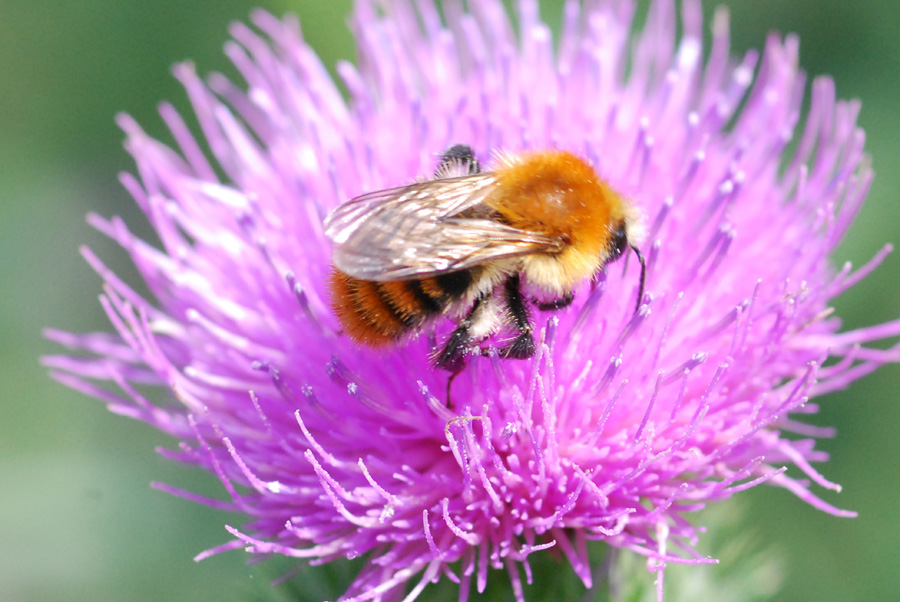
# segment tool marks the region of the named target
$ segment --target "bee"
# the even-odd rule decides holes
[[[638,308],[643,294],[646,266],[637,245],[643,236],[643,222],[636,208],[613,190],[585,160],[568,151],[554,150],[497,155],[492,171],[483,171],[470,146],[456,144],[442,155],[434,179],[365,194],[341,204],[325,220],[325,234],[335,244],[330,287],[334,310],[346,334],[360,344],[375,347],[395,344],[426,329],[441,317],[451,318],[457,326],[433,357],[433,365],[456,374],[465,367],[465,359],[481,342],[505,328],[514,334],[498,350],[501,358],[531,358],[536,351],[529,305],[541,310],[558,310],[571,304],[577,287],[631,247],[641,265]]]

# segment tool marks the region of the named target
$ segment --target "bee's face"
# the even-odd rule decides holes
[[[629,243],[626,231],[626,226],[624,220],[617,225],[617,227],[613,230],[606,257],[600,259],[601,265],[605,263],[614,261],[620,257],[628,247]]]

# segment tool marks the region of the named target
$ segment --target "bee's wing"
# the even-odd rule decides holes
[[[462,270],[487,261],[522,255],[557,247],[560,242],[545,235],[514,228],[485,217],[462,217],[460,213],[470,210],[470,215],[480,213],[477,209],[496,186],[496,180],[490,172],[461,177],[431,181],[369,193],[353,199],[338,207],[325,221],[326,235],[336,244],[333,260],[338,269],[355,278],[378,281],[396,281]]]
[[[383,229],[386,225],[390,230],[405,225],[414,227],[420,222],[436,222],[454,215],[480,204],[496,184],[495,178],[488,172],[475,175],[428,181],[376,191],[353,198],[336,208],[325,220],[325,234],[338,245],[343,245],[363,232]]]

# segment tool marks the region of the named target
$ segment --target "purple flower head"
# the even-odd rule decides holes
[[[687,520],[690,513],[764,481],[787,489],[816,508],[841,516],[853,516],[820,500],[811,488],[838,489],[811,466],[827,458],[815,442],[833,431],[803,423],[815,396],[841,388],[899,355],[864,345],[900,333],[900,321],[844,333],[828,303],[872,271],[889,249],[860,270],[834,269],[828,260],[866,196],[872,177],[863,155],[864,136],[855,123],[860,103],[837,101],[831,79],[813,80],[809,115],[800,118],[806,76],[798,69],[798,40],[772,34],[763,52],[731,56],[726,12],[716,13],[711,47],[704,53],[700,0],[684,1],[678,38],[674,1],[654,1],[642,34],[632,35],[633,2],[567,2],[558,41],[540,20],[535,0],[520,0],[513,24],[498,0],[445,1],[442,16],[432,1],[358,1],[353,20],[361,63],[337,65],[346,98],[300,35],[297,21],[254,13],[255,30],[236,24],[227,52],[247,83],[241,87],[216,74],[203,82],[188,64],[175,68],[191,99],[208,154],[169,104],[160,109],[176,147],[156,142],[127,117],[120,118],[138,171],[121,179],[158,234],[159,245],[140,240],[118,218],[89,217],[92,224],[127,250],[156,299],[142,298],[87,249],[84,255],[106,282],[102,303],[117,332],[73,335],[51,330],[49,336],[79,353],[46,359],[59,381],[105,401],[113,411],[151,424],[181,442],[165,456],[215,472],[231,501],[213,501],[160,485],[166,491],[248,516],[231,541],[200,556],[236,548],[323,563],[366,554],[367,562],[346,592],[346,600],[415,600],[427,583],[444,578],[459,583],[461,601],[484,588],[490,567],[508,571],[517,600],[531,575],[527,557],[552,547],[591,588],[590,539],[643,554],[661,577],[666,562],[707,563],[695,549],[701,529]],[[440,153],[455,143],[468,143],[484,163],[497,151],[560,148],[582,155],[646,216],[647,292],[634,312],[640,268],[632,255],[608,266],[597,282],[581,285],[570,308],[554,313],[532,312],[539,349],[530,361],[474,356],[453,383],[451,405],[446,405],[447,373],[430,368],[430,352],[454,325],[386,350],[364,349],[341,333],[327,291],[331,252],[322,221],[338,204],[365,192],[401,185],[433,172]],[[154,405],[141,394],[148,384],[167,389],[172,401]]]

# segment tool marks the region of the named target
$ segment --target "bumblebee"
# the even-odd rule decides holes
[[[325,233],[334,244],[333,269],[330,286],[334,310],[347,335],[363,345],[375,347],[395,344],[428,328],[439,318],[448,317],[457,325],[433,359],[434,366],[457,373],[465,366],[465,357],[485,339],[507,328],[513,335],[498,350],[501,357],[525,359],[536,353],[529,305],[542,310],[558,310],[571,304],[577,287],[631,247],[641,264],[638,308],[642,299],[646,269],[644,259],[637,247],[643,235],[643,223],[636,208],[613,190],[584,159],[564,150],[498,154],[490,171],[483,171],[470,146],[457,144],[443,154],[434,179],[365,194],[341,204],[326,218]]]

